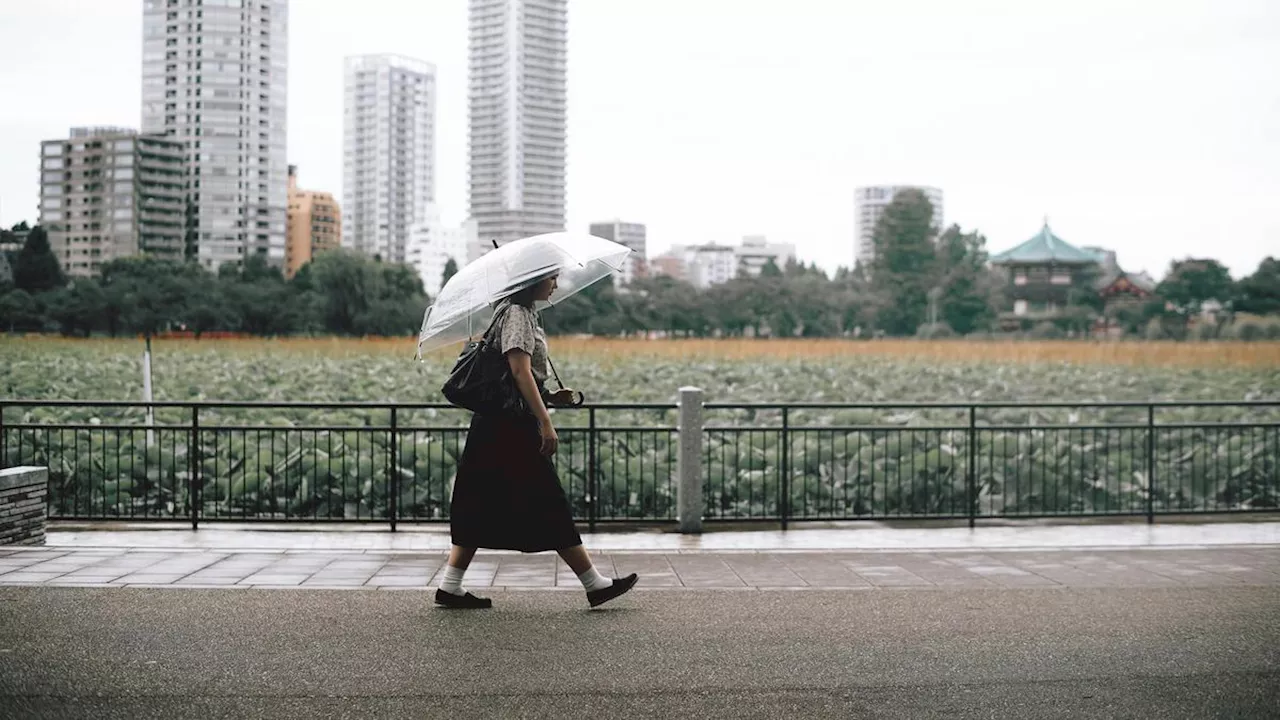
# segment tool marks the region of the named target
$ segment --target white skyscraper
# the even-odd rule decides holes
[[[287,190],[286,129],[288,0],[143,0],[142,132],[167,135],[184,143],[186,155],[185,194],[190,211],[187,241],[204,267],[215,268],[226,262],[239,263],[246,254],[262,254],[274,265],[283,265],[285,254]]]
[[[855,261],[865,267],[874,259],[875,249],[873,240],[875,226],[886,208],[901,189],[914,188],[922,191],[933,206],[933,226],[940,231],[944,226],[943,192],[937,188],[922,186],[871,186],[857,188],[855,192],[855,211],[856,233]]]
[[[567,117],[566,104],[567,0],[469,0],[470,172],[470,215],[476,222],[481,249],[495,239],[501,244],[528,235],[564,230],[565,221]]]
[[[350,57],[345,62],[343,231],[342,245],[394,262],[406,262],[412,227],[425,221],[428,205],[434,202],[436,71],[431,63],[399,56],[382,54]]]

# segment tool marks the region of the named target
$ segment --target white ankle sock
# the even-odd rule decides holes
[[[584,588],[588,592],[607,588],[612,586],[612,580],[603,576],[593,566],[577,576],[582,583]]]
[[[465,573],[465,569],[461,569],[450,565],[446,565],[444,575],[439,585],[439,589],[452,594],[460,596],[465,595],[466,591],[461,588],[461,582]]]

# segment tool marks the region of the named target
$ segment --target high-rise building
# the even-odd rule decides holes
[[[940,232],[944,226],[943,191],[937,188],[922,186],[870,186],[856,188],[855,195],[856,244],[854,258],[857,264],[867,266],[875,258],[874,233],[877,222],[898,192],[904,189],[913,188],[922,191],[933,206],[933,226]]]
[[[140,135],[129,128],[72,128],[69,138],[42,142],[41,150],[40,223],[47,232],[51,249],[69,277],[89,277],[97,274],[102,264],[116,258],[146,254],[179,261],[184,257],[185,219],[184,186],[184,146],[179,140],[157,135]]]
[[[341,212],[331,193],[298,189],[297,184],[296,167],[291,165],[288,174],[287,238],[284,269],[285,278],[292,278],[302,266],[311,261],[316,255],[339,247],[341,235]]]
[[[489,246],[494,239],[500,244],[527,236],[565,229],[567,117],[567,0],[469,0],[470,174],[470,216],[476,221],[480,242]]]
[[[344,178],[343,201],[346,223],[343,245],[392,262],[405,262],[413,224],[424,222],[428,205],[434,202],[436,71],[431,63],[395,55],[382,54],[347,57],[345,64],[344,142]]]
[[[589,231],[591,235],[616,242],[625,246],[632,250],[625,260],[622,268],[618,274],[617,281],[618,285],[627,285],[637,278],[646,276],[647,270],[647,252],[646,225],[638,223],[629,223],[618,220],[590,224]]]
[[[759,276],[766,265],[771,261],[780,270],[786,267],[788,263],[796,259],[796,252],[794,244],[788,243],[769,243],[766,237],[761,235],[743,236],[742,244],[735,248],[738,272],[753,276]]]
[[[474,221],[468,220],[461,227],[444,224],[439,209],[434,203],[427,206],[423,221],[412,226],[406,262],[414,267],[422,281],[425,290],[430,297],[434,298],[443,286],[444,271],[452,259],[456,269],[460,269],[468,263],[469,246],[474,244]]]
[[[166,135],[183,143],[187,161],[185,190],[189,209],[188,238],[200,263],[211,270],[225,263],[240,263],[246,254],[260,254],[275,266],[283,265],[285,253],[287,189],[286,128],[288,0],[143,0],[142,132]]]

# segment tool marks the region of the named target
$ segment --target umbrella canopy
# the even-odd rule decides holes
[[[624,245],[587,234],[560,232],[527,237],[497,248],[464,267],[447,282],[426,312],[418,340],[418,357],[432,350],[465,340],[486,328],[495,306],[499,301],[554,274],[558,274],[557,290],[552,298],[538,307],[544,307],[561,302],[595,282],[620,269],[630,250]]]

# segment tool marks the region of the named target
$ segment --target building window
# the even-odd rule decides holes
[[[1018,316],[1026,315],[1028,310],[1028,304],[1026,300],[1019,299],[1014,302],[1014,314]]]
[[[1022,286],[1027,284],[1028,280],[1027,273],[1023,270],[1019,270],[1015,272],[1014,279],[1014,284],[1018,286]]]
[[[1071,275],[1069,271],[1063,270],[1054,270],[1051,276],[1050,282],[1054,285],[1071,285]]]

